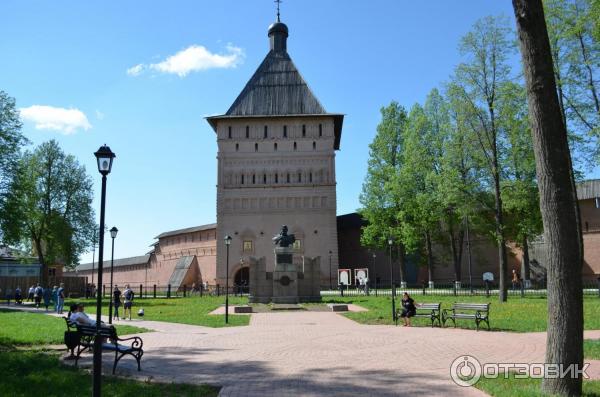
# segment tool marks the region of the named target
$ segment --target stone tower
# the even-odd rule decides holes
[[[223,241],[225,235],[233,237],[229,254],[230,286],[235,273],[252,261],[265,258],[267,271],[273,271],[274,263],[272,238],[285,223],[298,240],[294,246],[294,263],[301,264],[308,258],[321,258],[321,286],[336,284],[338,261],[337,246],[335,152],[339,148],[344,115],[327,113],[301,76],[287,52],[288,27],[280,21],[270,25],[268,32],[270,51],[228,111],[223,115],[208,117],[208,121],[216,133],[218,146],[217,229],[217,282],[225,286],[226,268],[226,247]]]

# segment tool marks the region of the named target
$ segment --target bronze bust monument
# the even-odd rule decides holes
[[[289,247],[289,246],[294,244],[295,240],[296,240],[294,235],[292,234],[288,234],[288,229],[286,225],[283,225],[279,234],[273,237],[273,241],[275,245],[277,245],[280,247]]]

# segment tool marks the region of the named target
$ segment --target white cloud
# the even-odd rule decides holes
[[[185,77],[190,73],[215,68],[233,68],[243,62],[244,56],[244,51],[240,48],[230,44],[226,46],[226,52],[221,54],[211,53],[206,47],[199,45],[193,45],[170,56],[161,62],[157,63],[152,63],[148,65],[142,64],[135,65],[127,70],[127,74],[131,76],[137,76],[147,69],[151,69],[158,72],[172,74],[176,74],[180,77]]]
[[[87,130],[93,127],[89,122],[87,117],[83,112],[78,109],[72,108],[68,109],[64,108],[40,105],[34,105],[29,107],[19,109],[22,118],[27,121],[33,122],[36,129],[54,130],[67,135],[75,133],[79,129]]]
[[[126,71],[128,75],[133,76],[137,76],[141,74],[144,69],[144,65],[143,64],[139,64],[130,68]]]

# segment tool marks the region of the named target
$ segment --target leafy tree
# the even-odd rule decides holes
[[[17,163],[20,153],[21,146],[27,142],[21,132],[22,125],[19,117],[19,113],[16,107],[14,99],[8,96],[5,92],[0,90],[0,199],[5,200],[4,194],[15,172]],[[0,200],[0,206],[3,204]]]
[[[401,204],[393,193],[393,181],[402,164],[401,153],[403,144],[402,133],[406,127],[407,117],[405,109],[396,102],[392,102],[388,106],[381,109],[382,119],[377,128],[377,133],[373,141],[370,145],[370,157],[368,163],[367,173],[359,199],[362,207],[358,212],[369,224],[363,228],[361,236],[361,243],[366,246],[382,249],[387,249],[387,241],[390,236],[396,241],[400,241],[401,231],[401,226],[397,215],[401,209]],[[404,281],[404,248],[403,244],[397,244],[397,258],[400,263],[400,280]]]
[[[92,205],[92,182],[85,169],[72,155],[66,155],[60,148],[57,142],[53,140],[42,144],[32,152],[25,152],[19,163],[15,177],[9,187],[6,199],[6,205],[0,210],[0,226],[7,242],[31,247],[38,257],[42,267],[42,281],[46,284],[48,275],[48,265],[56,263],[70,264],[77,263],[79,255],[88,248],[95,226]]]
[[[504,158],[504,179],[502,183],[502,194],[505,210],[507,214],[507,235],[519,244],[523,251],[523,279],[530,280],[530,272],[528,238],[535,237],[543,232],[541,216],[539,209],[539,198],[531,133],[528,122],[528,115],[525,88],[515,83],[506,83],[501,89],[501,95],[499,95],[501,114],[499,119],[506,136],[506,152]]]
[[[439,230],[440,222],[440,206],[436,192],[437,176],[441,169],[441,146],[439,128],[435,125],[437,120],[428,118],[426,112],[420,105],[416,104],[411,110],[408,120],[408,124],[403,135],[404,146],[402,152],[402,166],[396,176],[394,186],[394,191],[398,202],[402,203],[398,216],[401,222],[401,239],[409,252],[416,252],[423,244],[426,255],[429,282],[433,282],[434,262],[432,243]],[[430,100],[429,105],[434,106]]]
[[[578,204],[566,129],[560,110],[554,73],[551,49],[541,0],[512,0],[517,25],[526,82],[530,121],[540,195],[540,206],[544,228],[545,237],[549,250],[547,265],[548,291],[548,325],[545,362],[566,365],[577,365],[582,369],[583,361],[583,305],[582,288],[583,246]],[[542,381],[543,392],[568,396],[582,395],[582,376],[566,377],[547,378]]]
[[[513,48],[509,37],[511,33],[504,19],[486,17],[476,22],[472,31],[463,37],[460,48],[466,60],[457,67],[450,91],[457,101],[462,102],[462,108],[470,131],[476,139],[482,167],[486,171],[481,182],[493,191],[494,200],[495,238],[498,246],[499,264],[499,296],[501,303],[507,300],[507,256],[505,242],[504,218],[501,191],[501,181],[502,175],[501,162],[503,139],[499,118],[498,99],[501,86],[511,80],[507,59]]]

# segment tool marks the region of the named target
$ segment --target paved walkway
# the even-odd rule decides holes
[[[132,321],[132,324],[146,327],[155,331],[143,334],[145,352],[140,373],[135,370],[135,360],[126,357],[119,364],[118,373],[169,382],[207,383],[223,386],[220,396],[353,396],[357,395],[390,396],[434,395],[455,396],[485,396],[475,388],[463,388],[455,385],[448,374],[451,363],[457,357],[467,354],[474,356],[481,362],[544,362],[545,333],[516,333],[476,331],[447,328],[375,326],[360,325],[338,314],[326,312],[290,312],[286,313],[253,313],[249,326],[216,329],[189,325],[148,321]],[[600,378],[600,362],[593,362],[588,372],[594,378]],[[585,338],[600,338],[600,331],[588,331]],[[107,366],[112,358],[105,354]]]

